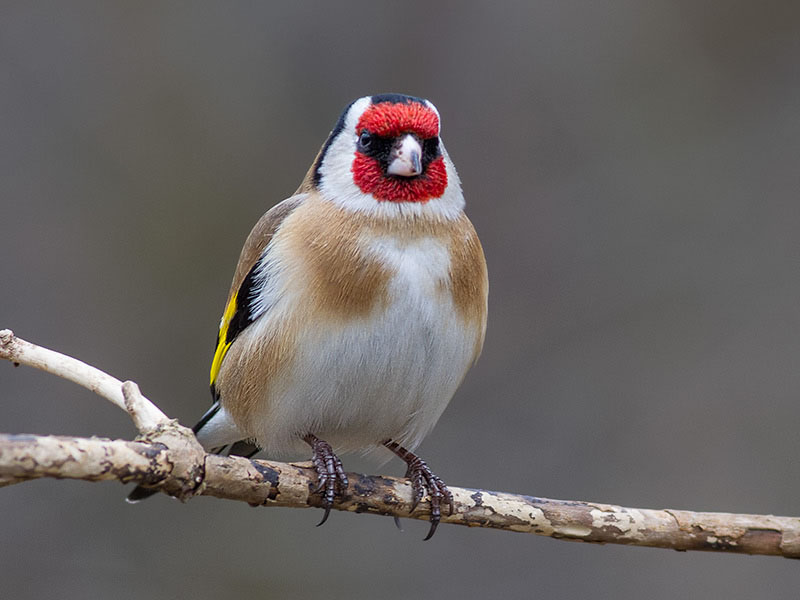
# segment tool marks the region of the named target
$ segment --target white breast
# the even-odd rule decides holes
[[[364,252],[382,261],[393,272],[388,289],[388,304],[377,307],[369,316],[338,323],[312,318],[304,325],[293,364],[270,388],[270,397],[264,399],[256,419],[257,439],[270,455],[307,454],[307,448],[297,436],[310,431],[343,451],[367,449],[391,438],[411,449],[417,446],[435,424],[469,368],[479,333],[474,327],[467,327],[457,313],[446,285],[449,274],[450,260],[447,247],[433,237],[403,242],[390,237],[366,237],[360,241]],[[253,335],[264,335],[302,303],[302,293],[283,293],[277,298],[269,311],[249,328]],[[274,261],[278,278],[288,270],[280,268],[282,261],[278,255]],[[279,284],[276,289],[289,289]]]

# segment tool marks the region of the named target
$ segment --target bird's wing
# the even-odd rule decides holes
[[[215,389],[215,383],[222,361],[235,338],[253,321],[249,299],[254,278],[255,267],[283,220],[302,203],[308,194],[298,193],[278,204],[264,214],[254,227],[244,244],[228,296],[224,313],[220,324],[210,378],[213,404],[192,429],[205,448],[214,453],[222,453],[230,445],[229,453],[249,457],[260,449],[248,440],[236,441],[238,432],[223,410]],[[159,489],[139,485],[127,497],[128,502],[137,502],[155,494]]]
[[[254,320],[250,300],[259,261],[281,223],[305,200],[308,194],[297,194],[274,206],[264,214],[251,231],[242,249],[236,271],[234,275],[219,328],[210,374],[210,385],[214,401],[218,400],[215,388],[215,384],[223,359],[234,340]]]

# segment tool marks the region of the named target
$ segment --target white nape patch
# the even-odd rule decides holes
[[[409,216],[427,216],[443,220],[455,220],[459,218],[465,204],[458,175],[440,139],[440,148],[445,162],[448,184],[443,195],[424,202],[396,202],[376,200],[371,194],[365,194],[353,181],[352,165],[356,151],[357,137],[356,127],[360,118],[371,102],[370,97],[364,97],[353,103],[348,111],[342,130],[331,143],[320,166],[320,193],[326,199],[350,211],[367,215],[386,218]],[[427,100],[428,105],[438,114],[438,110]]]
[[[247,437],[241,433],[232,420],[224,407],[221,406],[215,415],[197,432],[196,437],[205,450],[209,450],[237,442]]]
[[[425,102],[430,109],[435,113],[438,119],[439,125],[439,131],[441,131],[441,123],[442,123],[440,114],[438,110],[434,104],[428,100],[426,98]]]

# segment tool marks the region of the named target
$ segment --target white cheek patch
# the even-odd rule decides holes
[[[454,220],[460,217],[464,207],[464,201],[457,173],[442,143],[439,148],[444,158],[448,180],[448,184],[443,195],[424,202],[401,202],[379,201],[370,194],[365,194],[353,181],[352,165],[356,152],[357,136],[356,127],[360,118],[371,102],[370,96],[354,101],[349,110],[342,130],[330,144],[319,168],[320,180],[319,188],[322,197],[349,211],[372,216],[388,218],[407,216],[428,216],[443,220]],[[428,106],[438,114],[438,110],[428,101]]]
[[[342,130],[330,144],[319,168],[320,178],[320,191],[325,198],[332,199],[337,199],[344,203],[349,199],[364,195],[354,183],[351,169],[357,143],[356,126],[360,117],[369,106],[371,101],[369,97],[364,97],[354,102],[351,106],[346,117]]]

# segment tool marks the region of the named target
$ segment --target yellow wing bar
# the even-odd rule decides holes
[[[236,311],[237,301],[237,293],[234,294],[227,305],[220,323],[217,345],[211,367],[210,374],[210,385],[214,385],[220,370],[222,362],[232,342],[227,342],[227,336],[230,323]]]

